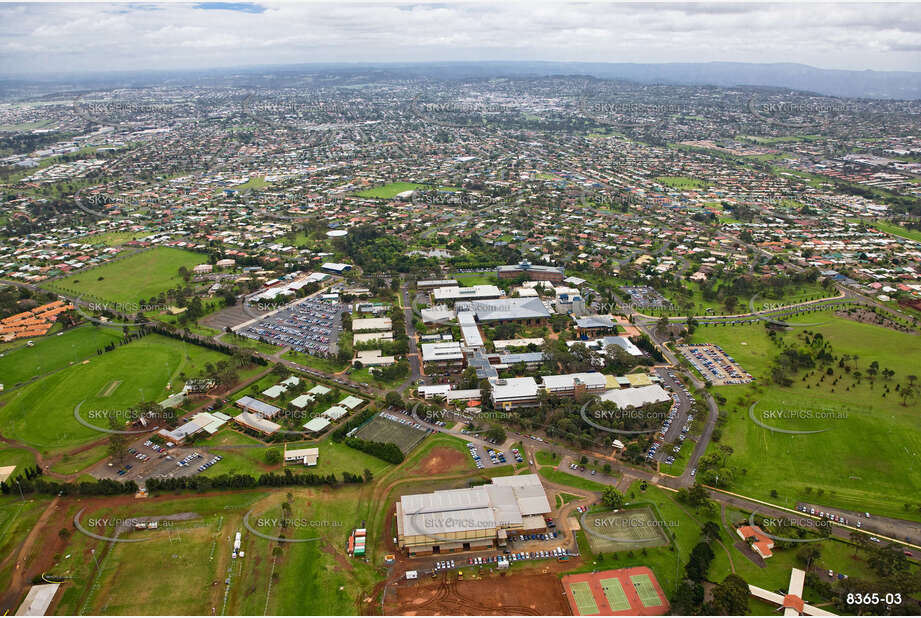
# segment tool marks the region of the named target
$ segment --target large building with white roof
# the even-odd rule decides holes
[[[397,529],[399,547],[412,555],[478,550],[506,545],[509,533],[519,534],[546,530],[545,516],[550,513],[551,507],[538,475],[526,474],[493,478],[492,484],[460,489],[439,490],[431,493],[402,496],[396,504]]]
[[[539,386],[533,377],[518,377],[514,378],[490,378],[491,396],[494,407],[506,410],[514,408],[536,406],[538,401]]]

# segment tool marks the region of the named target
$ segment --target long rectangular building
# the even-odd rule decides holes
[[[497,267],[497,274],[500,279],[511,279],[523,275],[527,276],[530,280],[561,282],[565,278],[564,268],[551,266],[533,265],[528,262],[522,262],[515,265],[506,265]]]
[[[493,478],[492,484],[462,489],[439,490],[431,493],[402,496],[396,504],[397,529],[399,546],[410,555],[419,555],[476,550],[506,545],[508,533],[538,532],[546,529],[545,515],[552,511],[539,477],[533,474]]]

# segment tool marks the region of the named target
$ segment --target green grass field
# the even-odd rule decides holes
[[[334,359],[323,358],[290,350],[288,350],[282,354],[282,358],[293,361],[308,367],[321,371],[334,373],[339,372],[348,367],[348,362],[341,363]]]
[[[227,428],[199,443],[204,447],[208,447],[224,458],[221,462],[202,473],[205,476],[219,476],[223,474],[246,474],[257,476],[265,472],[281,472],[282,464],[271,466],[265,463],[265,452],[270,449],[284,450],[284,444],[266,445],[258,440],[249,436]],[[316,467],[306,468],[297,464],[289,466],[296,472],[307,471],[322,474],[333,473],[341,477],[342,471],[362,474],[365,469],[369,469],[376,476],[391,466],[382,460],[329,439],[318,442],[291,442],[286,445],[288,449],[319,447],[318,463]]]
[[[150,615],[158,607],[169,607],[190,615],[223,615],[344,615],[356,613],[355,599],[368,595],[379,577],[373,565],[346,557],[343,547],[348,533],[368,517],[368,507],[360,500],[364,487],[347,486],[332,488],[292,488],[227,493],[207,496],[172,496],[167,500],[138,501],[119,508],[91,508],[82,517],[85,526],[89,520],[192,513],[191,519],[171,522],[153,531],[128,531],[126,538],[149,538],[143,543],[104,543],[74,532],[51,572],[73,579],[75,585],[66,587],[58,608],[62,614],[91,614]],[[289,538],[320,538],[307,543],[281,543],[260,538],[243,527],[243,516],[251,510],[250,524],[262,533]],[[292,519],[300,523],[282,530],[273,523],[281,518],[280,504],[285,500],[292,504]],[[245,558],[230,558],[234,533],[241,532]],[[93,548],[102,569],[97,572],[89,552]]]
[[[749,560],[733,544],[738,538],[731,526],[733,522],[747,521],[750,514],[728,509],[726,515],[727,526],[722,525],[718,508],[710,515],[705,515],[675,501],[673,492],[651,486],[641,492],[637,481],[627,492],[627,497],[633,506],[653,504],[659,519],[672,523],[666,529],[672,539],[672,544],[640,550],[596,553],[592,549],[585,531],[577,532],[580,550],[585,562],[576,572],[646,566],[652,569],[667,597],[671,596],[683,575],[684,567],[695,544],[701,540],[701,528],[706,521],[713,521],[720,526],[722,544],[711,543],[715,556],[708,574],[708,581],[718,582],[734,571],[749,583],[771,590],[788,588],[791,567],[804,568],[795,555],[802,546],[795,544],[791,547],[776,546],[771,559],[762,567]],[[837,540],[832,539],[819,542],[822,555],[817,562],[821,570],[831,569],[855,577],[869,577],[871,572],[863,555],[856,555],[853,546]],[[807,588],[807,598],[812,602],[826,601]]]
[[[411,190],[431,188],[426,185],[416,183],[404,182],[393,182],[385,185],[368,189],[355,193],[356,196],[362,197],[384,199],[391,199],[400,193]],[[461,189],[450,187],[438,187],[438,190],[447,191],[458,191]]]
[[[788,388],[768,382],[769,365],[778,351],[761,325],[697,329],[692,341],[718,343],[758,380],[751,385],[718,387],[714,390],[727,398],[728,421],[719,444],[732,447],[731,464],[743,471],[731,484],[734,491],[790,506],[803,499],[854,510],[921,519],[916,499],[910,497],[921,494],[921,436],[918,432],[916,407],[903,406],[894,389],[921,366],[921,337],[835,317],[824,312],[802,318],[814,322],[829,320],[827,324],[810,328],[832,343],[834,355],[853,354],[858,356],[857,366],[865,372],[872,361],[897,373],[889,383],[878,377],[873,385],[866,376],[860,383],[833,363],[834,376],[821,380],[824,369],[802,380],[802,372]],[[749,418],[749,408],[756,400],[755,417],[774,428],[804,430],[826,430],[819,434],[791,435],[763,429]],[[793,342],[799,328],[782,336]],[[770,498],[770,490],[777,490],[779,498]],[[711,442],[709,453],[715,451],[717,444]],[[891,392],[883,397],[887,385]],[[905,510],[905,502],[914,505]],[[837,387],[830,383],[839,378]]]
[[[68,291],[73,294],[84,295],[89,299],[96,298],[115,303],[136,303],[140,300],[148,301],[162,292],[182,283],[177,271],[182,265],[189,269],[208,260],[204,255],[173,248],[159,247],[139,253],[48,283],[44,286],[53,291]]]
[[[93,410],[126,410],[143,401],[160,401],[180,387],[179,372],[193,378],[207,362],[214,363],[225,358],[224,354],[158,335],[149,335],[129,344],[58,372],[4,395],[0,400],[0,424],[5,435],[36,447],[47,453],[76,446],[90,440],[101,438],[103,434],[80,424],[74,417],[74,407],[82,401],[81,414],[87,420]],[[105,418],[92,423],[105,426]],[[167,382],[172,384],[172,392],[166,389]]]
[[[608,486],[598,482],[573,475],[569,473],[546,467],[539,468],[539,475],[548,481],[559,484],[590,491],[602,491]]]
[[[28,347],[21,342],[22,347],[5,353],[0,358],[0,375],[7,389],[16,384],[95,356],[98,350],[102,350],[106,345],[121,339],[121,329],[107,328],[88,325],[66,331],[59,335],[52,335],[36,339],[34,347]]]
[[[22,472],[25,467],[34,465],[36,462],[36,458],[31,452],[26,449],[16,447],[4,446],[0,448],[0,467],[13,466],[17,467],[12,473],[13,477],[18,476]]]
[[[882,232],[898,236],[919,242],[921,242],[921,231],[917,230],[911,230],[896,224],[883,221],[875,221],[869,224],[872,227]]]
[[[451,275],[450,278],[457,280],[459,286],[468,287],[476,285],[498,285],[498,279],[495,274],[479,273],[469,273],[467,274],[461,274]]]
[[[698,190],[707,188],[710,184],[705,181],[689,177],[679,176],[662,176],[655,178],[655,181],[677,190]]]

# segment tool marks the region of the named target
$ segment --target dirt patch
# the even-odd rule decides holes
[[[464,454],[454,449],[447,447],[435,447],[410,471],[415,475],[430,475],[461,471],[467,469],[467,460]]]
[[[397,615],[571,615],[559,576],[554,574],[537,571],[529,573],[503,574],[495,573],[486,575],[479,579],[458,580],[456,576],[444,574],[434,579],[426,578],[410,582],[404,581],[393,587],[395,594],[389,594],[384,613]]]
[[[102,397],[109,397],[118,387],[122,382],[121,380],[114,380],[97,396]]]
[[[349,572],[353,570],[353,566],[345,556],[334,548],[331,544],[327,543],[322,545],[321,550],[325,553],[333,557],[339,565],[340,569]]]

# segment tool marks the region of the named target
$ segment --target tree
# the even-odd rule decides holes
[[[403,408],[404,404],[403,400],[399,393],[395,391],[390,391],[386,394],[385,401],[387,405],[399,408]]]
[[[503,443],[507,438],[505,430],[501,426],[494,424],[486,431],[485,435],[487,439],[492,440],[497,443]]]
[[[704,589],[701,583],[688,580],[683,580],[679,585],[672,599],[672,615],[694,615],[698,613],[704,600]]]
[[[712,606],[714,611],[720,615],[730,615],[739,616],[748,614],[748,602],[750,591],[746,581],[734,573],[727,576],[723,581],[712,589]]]
[[[687,577],[693,581],[700,582],[706,579],[714,554],[708,543],[701,541],[692,549],[690,557],[685,569]]]
[[[264,460],[266,464],[271,465],[276,465],[280,463],[282,458],[281,452],[277,449],[267,449],[264,455]]]
[[[808,573],[815,561],[819,559],[821,555],[821,548],[818,544],[810,543],[801,548],[797,553],[797,557],[806,568],[805,569]]]
[[[716,522],[707,520],[702,527],[702,533],[705,538],[709,541],[716,540],[721,538],[721,533],[720,526]]]
[[[107,418],[109,428],[111,431],[109,435],[109,442],[107,448],[107,453],[113,460],[122,461],[127,457],[128,451],[128,434],[119,433],[124,430],[124,425],[119,422],[115,415],[109,415]]]
[[[602,503],[607,507],[611,509],[622,509],[625,503],[624,497],[614,486],[607,486],[602,493]]]

